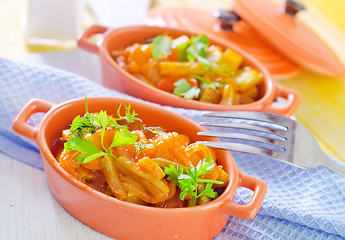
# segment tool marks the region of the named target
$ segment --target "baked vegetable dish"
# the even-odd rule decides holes
[[[106,111],[92,113],[88,111],[87,99],[85,99],[86,112],[84,116],[76,116],[73,120],[69,129],[63,130],[61,139],[64,147],[57,153],[57,160],[62,167],[76,178],[91,187],[103,193],[123,201],[149,206],[167,208],[174,208],[198,205],[206,203],[217,197],[224,189],[228,181],[228,175],[216,161],[216,156],[214,150],[202,144],[190,142],[188,136],[174,132],[167,132],[159,127],[149,127],[144,124],[130,105],[119,105],[116,116],[108,115]]]
[[[167,34],[162,34],[150,39],[147,39],[141,43],[137,42],[122,49],[112,50],[110,53],[114,60],[125,70],[140,80],[150,85],[185,99],[189,99],[209,103],[227,105],[233,105],[251,103],[255,101],[260,97],[258,85],[262,82],[263,75],[255,69],[243,63],[243,57],[232,49],[211,44],[207,36],[203,35],[193,36],[189,37],[185,35],[175,38]]]

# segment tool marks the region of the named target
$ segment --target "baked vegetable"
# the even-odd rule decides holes
[[[57,156],[57,160],[62,167],[79,180],[99,191],[123,201],[149,206],[162,207],[181,207],[192,206],[206,203],[217,197],[227,183],[228,175],[216,162],[216,156],[213,150],[202,144],[196,143],[190,143],[188,136],[174,132],[166,132],[158,127],[147,127],[137,116],[134,110],[131,110],[130,106],[120,106],[117,111],[117,116],[109,116],[105,110],[95,113],[89,113],[86,100],[86,112],[84,116],[76,116],[72,122],[70,128],[63,131],[61,139],[64,143],[64,147]],[[121,109],[124,107],[125,114],[121,116]]]
[[[258,87],[262,80],[262,74],[250,67],[243,64],[243,57],[232,49],[223,49],[222,47],[211,44],[207,36],[203,35],[188,37],[184,35],[174,39],[167,34],[165,35],[158,35],[144,43],[136,43],[123,49],[117,49],[111,52],[111,55],[118,64],[127,71],[146,83],[173,94],[182,98],[196,100],[209,103],[227,105],[244,104],[254,102],[260,97]]]

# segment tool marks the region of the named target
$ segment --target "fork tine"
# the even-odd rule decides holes
[[[261,156],[268,157],[280,160],[286,158],[286,151],[282,151],[259,146],[254,146],[246,144],[238,143],[221,142],[205,141],[198,141],[198,143],[201,143],[209,147],[216,148],[233,151],[252,154]]]
[[[243,140],[248,140],[257,143],[261,143],[268,144],[274,146],[280,147],[281,148],[286,149],[286,138],[285,140],[281,139],[275,139],[265,136],[257,136],[246,134],[238,133],[234,133],[214,132],[198,132],[197,135],[202,136],[212,137],[225,138]]]
[[[232,119],[239,119],[247,121],[257,121],[272,124],[272,128],[274,126],[279,126],[284,128],[285,129],[289,128],[288,127],[287,121],[288,121],[286,117],[279,115],[268,113],[262,113],[258,114],[254,112],[246,111],[234,111],[228,112],[230,111],[227,111],[223,112],[207,112],[202,114],[202,116],[207,117],[218,117]]]
[[[286,130],[277,129],[272,127],[273,128],[266,126],[259,126],[248,124],[241,123],[221,122],[217,123],[205,122],[200,122],[200,125],[204,126],[217,127],[222,127],[234,129],[248,130],[257,132],[262,133],[266,133],[279,136],[281,138],[285,138],[284,135],[286,131]]]

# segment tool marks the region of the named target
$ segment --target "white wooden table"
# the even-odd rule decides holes
[[[69,214],[58,202],[53,196],[50,191],[45,176],[45,172],[41,170],[20,162],[7,156],[0,152],[0,240],[77,240],[81,239],[86,240],[110,240],[111,238],[92,229],[79,221]]]

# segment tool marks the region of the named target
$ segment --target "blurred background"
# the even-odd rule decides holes
[[[29,56],[50,52],[73,51],[77,50],[76,41],[79,35],[88,27],[94,24],[101,24],[110,27],[116,27],[137,24],[144,24],[147,11],[154,6],[177,6],[197,8],[212,12],[219,9],[231,10],[232,5],[230,1],[222,0],[176,0],[172,1],[164,0],[144,0],[140,1],[130,0],[124,1],[112,0],[0,0],[0,57],[15,60],[33,60]],[[302,101],[294,117],[308,128],[316,137],[323,149],[330,155],[345,162],[345,78],[336,79],[302,70],[297,76],[278,80],[279,84],[296,90],[302,95]],[[345,22],[342,18],[345,14],[345,5],[343,0],[299,0],[309,8],[316,12],[338,31],[340,39],[345,35]],[[45,24],[48,30],[55,24],[57,28],[62,27],[63,31],[58,32],[67,40],[67,44],[60,43],[56,44],[40,45],[28,44],[30,33],[35,37],[35,25]],[[54,14],[60,16],[58,21],[52,21],[49,26],[49,21],[40,21],[40,17],[50,17]],[[46,8],[50,10],[42,10]]]

